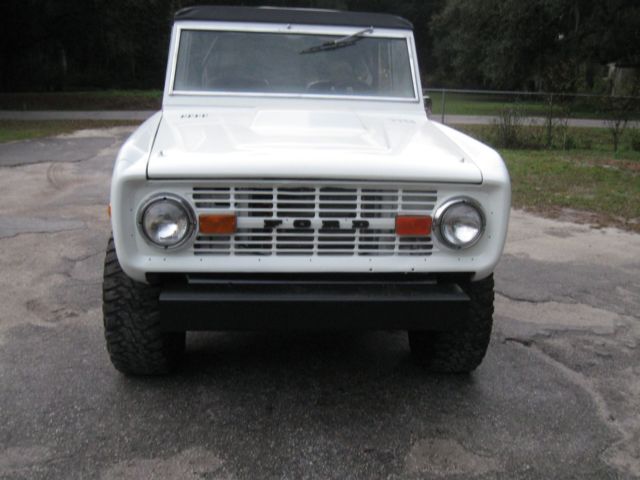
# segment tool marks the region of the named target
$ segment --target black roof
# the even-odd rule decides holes
[[[220,6],[194,6],[181,9],[175,15],[175,20],[187,20],[243,22],[298,24],[329,25],[401,29],[413,29],[412,23],[401,17],[389,14],[353,12],[347,11],[264,7]]]

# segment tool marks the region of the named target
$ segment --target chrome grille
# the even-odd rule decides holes
[[[398,237],[395,233],[395,218],[398,214],[417,215],[432,215],[437,199],[437,191],[413,188],[382,188],[334,185],[292,185],[287,183],[278,185],[197,186],[193,189],[192,198],[198,213],[236,213],[238,220],[238,229],[234,236],[198,236],[194,245],[194,255],[228,255],[369,256],[430,256],[433,249],[432,239],[428,237]],[[272,225],[265,225],[265,221],[270,221]]]

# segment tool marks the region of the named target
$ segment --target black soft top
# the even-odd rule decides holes
[[[370,27],[413,30],[412,23],[401,17],[388,14],[352,12],[348,11],[288,8],[228,6],[194,6],[181,9],[175,14],[175,20],[216,21],[268,23],[296,24],[329,25],[361,27],[365,28]]]

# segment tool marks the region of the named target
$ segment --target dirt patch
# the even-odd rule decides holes
[[[116,479],[123,480],[136,480],[164,478],[184,479],[182,480],[209,478],[232,478],[223,472],[223,462],[214,454],[200,447],[196,447],[184,451],[174,456],[164,459],[136,459],[119,463],[102,474],[102,480]]]
[[[492,457],[482,455],[468,450],[454,439],[429,438],[416,442],[411,449],[405,461],[406,470],[415,474],[428,474],[438,476],[458,475],[475,476],[501,470],[498,461]]]
[[[528,206],[524,207],[518,207],[527,212],[537,214],[549,218],[566,222],[588,225],[592,228],[597,229],[608,228],[612,227],[631,232],[640,233],[640,219],[635,218],[627,219],[609,214],[596,212],[579,210],[554,206]]]

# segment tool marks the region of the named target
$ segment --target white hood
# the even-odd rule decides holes
[[[152,179],[201,179],[205,178],[262,179],[267,178],[324,179],[482,183],[482,175],[468,155],[451,139],[422,115],[343,111],[283,110],[234,107],[201,109],[195,108],[165,109],[148,163],[148,176]]]

